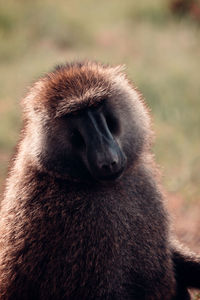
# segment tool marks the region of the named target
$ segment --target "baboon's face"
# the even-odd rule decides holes
[[[44,130],[42,161],[49,170],[54,170],[58,173],[63,175],[67,174],[73,177],[87,179],[91,177],[98,180],[113,180],[118,178],[123,172],[126,167],[127,158],[120,144],[121,128],[120,120],[114,112],[110,111],[108,103],[106,103],[107,99],[105,99],[95,105],[70,114],[67,114],[57,118],[49,125],[48,123],[49,129],[45,134]]]
[[[29,131],[39,132],[31,139],[34,146],[33,156],[36,153],[40,166],[44,169],[64,177],[66,176],[71,178],[85,180],[96,180],[105,181],[114,180],[122,176],[125,171],[135,164],[140,156],[144,146],[147,134],[147,119],[143,105],[140,100],[137,92],[132,89],[127,82],[115,81],[111,82],[106,81],[104,77],[101,78],[93,77],[93,73],[88,75],[85,71],[78,76],[74,76],[72,81],[67,81],[61,76],[53,78],[52,82],[47,82],[47,87],[43,88],[44,93],[36,94],[36,100],[34,110],[35,117],[33,121],[33,129]],[[82,82],[79,90],[77,93],[77,86]],[[69,103],[74,104],[69,107]]]
[[[49,130],[43,129],[43,134],[41,160],[46,169],[53,171],[62,175],[69,175],[74,178],[102,180],[101,181],[116,179],[121,176],[127,167],[131,165],[137,160],[140,153],[143,136],[139,137],[141,133],[136,127],[135,121],[130,119],[130,112],[120,110],[120,106],[115,109],[110,99],[106,99],[95,105],[71,114],[67,114],[57,118],[46,124],[45,128],[49,127]]]
[[[92,107],[86,108],[74,114],[63,116],[58,122],[62,123],[62,134],[64,134],[63,129],[67,132],[63,137],[68,139],[66,145],[69,150],[68,154],[69,158],[63,160],[63,166],[70,167],[70,173],[86,176],[86,175],[90,175],[94,178],[100,180],[110,180],[118,178],[121,175],[125,168],[127,159],[125,153],[118,143],[118,139],[120,136],[120,122],[114,114],[110,112],[105,100]]]

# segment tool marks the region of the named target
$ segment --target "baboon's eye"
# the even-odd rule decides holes
[[[111,115],[106,115],[106,119],[107,125],[111,133],[116,134],[118,133],[119,129],[119,125],[115,117]]]
[[[75,130],[72,131],[71,136],[71,142],[75,147],[80,148],[84,147],[85,144],[84,140],[79,131],[75,129]]]
[[[103,107],[104,103],[104,102],[107,100],[104,99],[100,100],[101,101],[95,103],[95,104],[92,105],[92,108],[96,109],[94,110],[99,110]]]

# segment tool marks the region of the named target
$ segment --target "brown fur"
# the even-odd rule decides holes
[[[21,139],[9,174],[4,198],[1,204],[0,219],[0,300],[47,299],[149,299],[188,299],[187,287],[188,283],[180,275],[186,258],[171,248],[168,224],[168,217],[162,201],[163,197],[158,184],[155,166],[149,149],[152,138],[149,116],[140,94],[129,82],[119,67],[114,68],[96,63],[79,63],[59,67],[36,82],[22,103],[24,108],[24,127],[21,133]],[[116,138],[127,157],[128,164],[123,176],[116,181],[102,183],[84,178],[71,178],[70,174],[60,173],[61,166],[56,166],[52,156],[65,146],[62,116],[79,113],[83,108],[93,106],[104,98],[108,98],[108,105],[119,117],[121,124],[120,136]],[[195,275],[199,275],[198,266]]]

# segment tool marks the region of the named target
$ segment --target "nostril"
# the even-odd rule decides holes
[[[112,167],[115,167],[117,164],[116,160],[115,162],[114,160],[111,164]]]

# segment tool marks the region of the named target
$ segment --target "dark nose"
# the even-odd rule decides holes
[[[91,170],[94,175],[94,177],[98,178],[101,180],[110,180],[118,178],[122,173],[125,167],[126,161],[125,157],[118,147],[115,144],[111,143],[111,144],[104,148],[99,151],[95,151],[95,156],[93,160],[92,168]],[[90,157],[93,157],[94,153],[90,153]]]
[[[115,155],[113,154],[112,156],[106,159],[105,160],[105,156],[103,161],[101,160],[98,161],[97,166],[100,172],[103,176],[107,176],[115,173],[118,172],[119,168],[119,158],[116,153]]]

